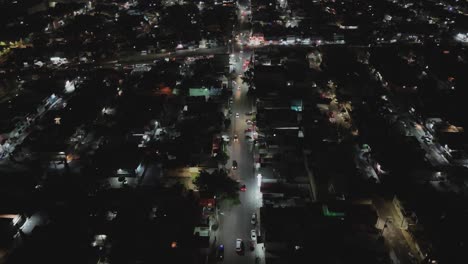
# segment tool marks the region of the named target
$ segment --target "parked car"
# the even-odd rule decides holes
[[[251,219],[251,224],[255,225],[257,222],[257,218],[256,213],[253,213]]]
[[[257,230],[253,229],[251,231],[251,239],[252,241],[256,241],[257,240],[257,236],[256,231]]]
[[[236,238],[236,252],[242,252],[244,247],[242,239],[238,238],[237,240]]]

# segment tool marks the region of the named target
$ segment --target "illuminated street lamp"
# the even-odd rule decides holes
[[[262,176],[263,175],[259,173],[257,176],[257,183],[260,188],[261,186]]]

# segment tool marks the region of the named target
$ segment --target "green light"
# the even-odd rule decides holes
[[[329,210],[327,205],[322,205],[323,214],[328,217],[344,217],[345,215],[345,213],[338,212],[334,212],[330,211]]]

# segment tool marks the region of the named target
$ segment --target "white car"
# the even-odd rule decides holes
[[[237,252],[241,252],[243,249],[243,244],[242,239],[238,238],[237,240],[236,238],[236,250]]]
[[[251,220],[251,224],[255,225],[257,221],[256,213],[253,213],[252,216]]]
[[[239,113],[236,113],[236,118],[239,118],[240,117]]]
[[[256,241],[257,240],[257,236],[256,231],[254,228],[252,231],[251,229],[251,239],[252,241]]]

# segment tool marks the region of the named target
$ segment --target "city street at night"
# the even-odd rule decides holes
[[[0,0],[0,244],[0,264],[62,263],[73,264],[294,264],[309,263],[332,264],[466,264],[468,245],[468,121],[465,104],[468,97],[468,1],[448,0],[339,0],[195,0]]]

